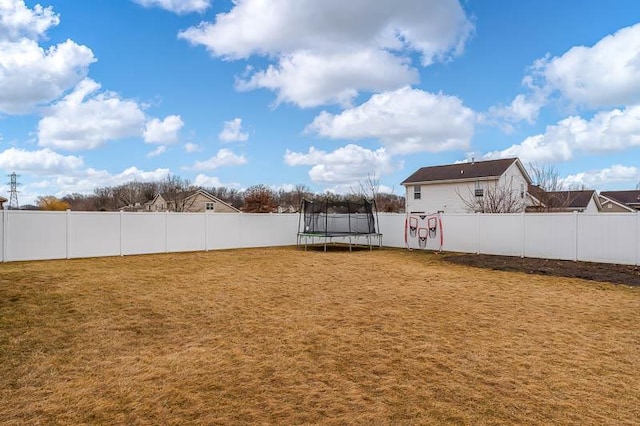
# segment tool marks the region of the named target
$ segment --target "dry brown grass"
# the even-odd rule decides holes
[[[568,279],[483,270],[443,263],[433,254],[395,250],[326,253],[279,248],[95,259],[0,264],[0,422],[6,424],[71,423],[162,424],[315,423],[332,424],[519,423],[630,424],[640,420],[640,289]]]

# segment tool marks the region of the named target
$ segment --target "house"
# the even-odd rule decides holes
[[[401,183],[406,189],[407,212],[441,213],[467,213],[477,211],[497,211],[522,212],[531,202],[526,189],[531,184],[531,180],[525,168],[519,159],[515,158],[494,160],[469,162],[437,166],[425,167],[419,169]],[[496,198],[501,198],[508,202],[508,206],[495,206],[495,209],[487,208],[487,204],[493,203]]]
[[[539,187],[531,184],[528,189],[529,195],[533,202],[526,208],[526,212],[572,212],[574,211],[588,213],[599,213],[602,209],[602,205],[599,197],[595,190],[578,190],[556,191],[545,191]]]
[[[603,212],[636,212],[640,210],[640,190],[628,190],[624,191],[602,191],[599,195],[603,208]]]
[[[201,212],[224,213],[240,213],[240,210],[221,200],[203,189],[197,189],[197,190],[177,192],[172,194],[164,193],[159,193],[150,201],[144,204],[144,211],[153,212],[161,212],[165,211],[180,212]]]
[[[0,197],[0,210],[3,210],[4,208],[4,202],[5,204],[8,200],[5,198],[1,196]]]

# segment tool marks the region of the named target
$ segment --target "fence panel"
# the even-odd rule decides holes
[[[573,260],[575,256],[576,247],[575,246],[576,230],[574,213],[559,213],[555,214],[547,213],[541,213],[531,214],[527,213],[525,216],[525,248],[524,252],[525,257]]]
[[[243,214],[242,216],[240,233],[241,237],[241,247],[254,247],[277,246],[295,245],[298,222],[298,215],[290,214]]]
[[[6,221],[5,223],[7,213],[3,210],[0,209],[0,261],[5,261],[5,243],[4,232],[6,225]]]
[[[217,213],[208,215],[207,238],[207,249],[227,249],[240,247],[241,240],[240,236],[241,228],[241,220],[243,215],[232,213]]]
[[[584,214],[578,215],[578,221],[577,225],[578,235],[577,247],[578,251],[578,260],[598,262],[610,262],[635,265],[637,244],[636,227],[636,215],[622,213],[618,214],[594,214],[588,215]]]
[[[523,234],[522,230],[523,222],[523,218],[522,214],[480,214],[479,219],[478,245],[480,253],[496,255],[517,256],[522,256],[523,240]]]
[[[74,258],[108,256],[120,255],[120,215],[111,213],[85,212],[69,212],[69,257]]]
[[[122,213],[122,255],[137,254],[159,253],[167,251],[166,231],[167,221],[167,214],[163,213]]]
[[[387,247],[405,248],[404,236],[405,220],[405,215],[384,213],[386,214],[379,214],[378,219],[379,220],[378,227],[378,232],[383,234],[382,240],[382,244]]]
[[[67,217],[67,212],[54,212],[6,211],[7,217],[7,226],[4,237],[8,240],[6,245],[7,251],[5,260],[13,261],[28,260],[60,259],[67,257],[67,229],[66,225]]]
[[[167,236],[167,251],[172,252],[197,251],[204,251],[206,248],[205,240],[206,240],[206,218],[205,213],[169,213],[167,216],[167,224],[166,228]]]
[[[473,214],[442,214],[442,221],[444,242],[443,249],[446,251],[472,253],[476,253],[478,248],[478,225],[479,215]]]

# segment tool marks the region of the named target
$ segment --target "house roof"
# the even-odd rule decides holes
[[[495,178],[499,178],[516,161],[527,180],[530,180],[520,161],[516,158],[503,159],[471,162],[425,167],[419,169],[401,183],[403,185],[413,183],[422,183],[442,181],[463,180]]]
[[[580,209],[586,208],[592,199],[597,200],[597,195],[595,190],[586,190],[574,191],[568,190],[570,191],[553,191],[547,192],[549,197],[558,199],[562,200],[566,200],[564,205],[561,207]]]
[[[587,208],[592,199],[600,211],[601,204],[599,199],[595,190],[578,190],[556,191],[545,191],[538,186],[529,185],[529,193],[542,205],[553,209],[568,210],[583,210]]]
[[[220,203],[225,205],[239,213],[240,210],[228,203],[220,199],[207,191],[203,189],[197,189],[193,190],[185,191],[180,194],[185,194],[183,199],[187,199],[192,197],[199,193],[200,194],[214,202]],[[151,200],[144,204],[149,205],[154,204],[158,197],[162,197],[163,200],[171,199],[171,195],[166,193],[159,193]]]
[[[640,207],[640,190],[627,190],[625,191],[603,191],[599,194],[601,195],[625,205],[629,206],[633,206]]]

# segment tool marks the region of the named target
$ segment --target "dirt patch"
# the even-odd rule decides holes
[[[600,263],[528,258],[523,258],[506,256],[466,254],[456,254],[448,253],[443,258],[448,262],[463,265],[496,270],[519,272],[534,274],[584,279],[633,286],[640,286],[640,267],[636,266]]]

